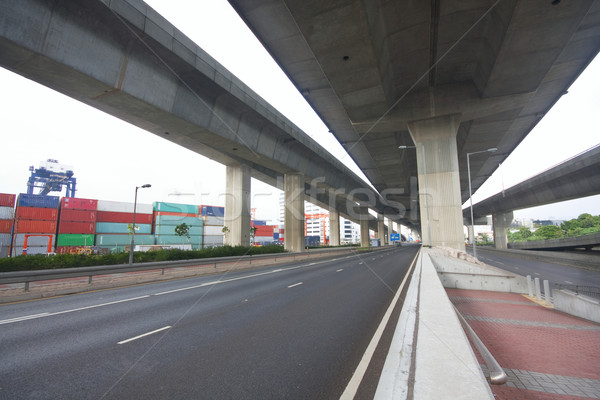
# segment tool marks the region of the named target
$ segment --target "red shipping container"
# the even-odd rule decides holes
[[[56,234],[57,222],[55,221],[33,220],[19,220],[15,222],[15,233],[37,233]]]
[[[0,220],[0,233],[11,233],[11,231],[13,224],[13,220]]]
[[[81,222],[65,221],[61,221],[58,228],[58,234],[91,234],[95,233],[95,222]]]
[[[61,209],[85,210],[96,211],[97,207],[98,200],[90,199],[74,198],[64,197],[61,201]]]
[[[255,226],[256,230],[254,235],[255,237],[262,236],[268,236],[273,237],[274,231],[274,226],[262,226],[258,225],[260,226]]]
[[[102,211],[98,211],[97,214],[96,222],[103,222],[126,223],[133,223],[133,213],[114,212]],[[153,214],[144,214],[136,213],[136,224],[152,224],[153,220]]]
[[[62,209],[60,213],[60,221],[90,222],[96,222],[97,213],[96,211],[82,210],[66,209]]]
[[[16,194],[8,194],[0,193],[0,206],[5,207],[14,207],[15,205]]]
[[[15,219],[20,220],[26,220],[49,221],[57,221],[58,214],[58,210],[50,208],[26,207],[18,207],[16,213]]]

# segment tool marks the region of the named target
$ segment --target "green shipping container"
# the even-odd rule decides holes
[[[57,237],[57,241],[56,246],[90,246],[94,245],[94,234],[58,234]]]
[[[123,246],[131,244],[131,236],[127,234],[104,234],[100,235],[96,235],[96,245],[105,247],[116,246],[120,245]],[[142,234],[136,234],[134,239],[136,245],[154,245],[154,235]]]
[[[157,235],[176,235],[175,231],[176,225],[172,225],[156,224],[154,233]],[[200,226],[191,225],[188,232],[190,236],[203,236],[203,228],[200,224]]]
[[[167,225],[176,226],[185,223],[192,226],[196,227],[200,227],[204,225],[204,221],[203,221],[202,217],[177,216],[178,215],[158,215],[155,219],[155,225]]]
[[[174,203],[160,202],[153,202],[153,210],[163,212],[171,212],[187,214],[200,214],[199,205],[190,205]]]

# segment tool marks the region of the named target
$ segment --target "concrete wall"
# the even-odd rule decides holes
[[[569,314],[599,323],[600,323],[600,301],[586,296],[582,296],[568,290],[555,290],[553,293],[554,309],[565,312]]]

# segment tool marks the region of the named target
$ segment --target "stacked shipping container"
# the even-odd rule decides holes
[[[11,238],[14,216],[14,208],[16,196],[13,194],[0,194],[0,258],[8,256],[11,243]]]
[[[12,255],[29,254],[46,254],[53,250],[57,231],[59,198],[58,196],[50,196],[27,194],[20,194],[18,198],[13,228]]]
[[[224,231],[223,233],[224,219],[224,207],[202,205],[199,210],[204,221],[204,247],[214,247],[223,245]]]
[[[56,253],[64,253],[75,252],[77,248],[92,246],[94,245],[94,239],[97,211],[96,212],[98,200],[64,197],[61,201],[56,248]]]
[[[278,227],[269,225],[255,225],[254,228],[256,228],[254,236],[254,244],[265,245],[272,244],[276,241],[274,240],[276,230],[278,233]]]
[[[202,219],[197,205],[191,205],[161,202],[153,202],[154,220],[154,230],[156,245],[166,245],[188,247],[195,249],[199,249],[203,247],[204,222]],[[180,236],[175,233],[175,227],[183,223],[187,224],[189,228],[189,238],[186,236]]]
[[[114,252],[123,252],[131,243],[131,238],[128,226],[133,223],[134,203],[121,202],[98,200],[95,229],[96,235],[96,246],[100,249],[108,249]],[[152,225],[152,205],[148,204],[137,204],[135,219],[135,224],[137,228],[135,232],[135,244],[140,245],[154,245],[154,237],[151,233]]]

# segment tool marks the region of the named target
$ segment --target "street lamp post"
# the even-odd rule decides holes
[[[129,256],[129,265],[133,265],[133,255],[134,245],[135,227],[136,229],[135,221],[136,217],[137,199],[137,194],[138,190],[140,187],[137,186],[136,185],[135,194],[134,206],[133,217],[132,231],[131,238],[131,242]],[[143,184],[141,187],[142,188],[148,188],[152,186],[149,184]]]
[[[475,152],[467,153],[467,165],[468,173],[469,191],[471,222],[471,229],[473,248],[473,254],[475,258],[477,258],[476,245],[476,240],[474,228],[474,218],[473,214],[472,195],[471,177],[470,170],[470,155],[481,153],[489,152],[493,152],[497,151],[497,148],[491,148],[489,149]]]
[[[428,196],[427,189],[428,189],[427,176],[426,162],[425,153],[425,149],[424,145],[421,146],[422,150],[423,166],[423,171],[425,188],[424,192],[426,212],[427,224],[428,239],[429,243],[428,246],[431,247],[431,234],[429,214],[428,200]],[[402,145],[397,147],[399,149],[417,149],[417,146],[406,146]]]

